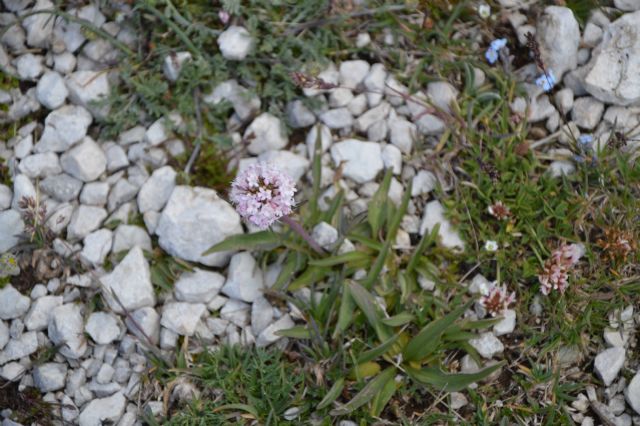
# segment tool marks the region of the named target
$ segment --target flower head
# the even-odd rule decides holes
[[[505,220],[511,216],[511,212],[508,206],[506,206],[502,201],[498,201],[488,207],[488,213],[494,217],[499,220]]]
[[[497,60],[499,56],[499,50],[504,48],[507,43],[507,39],[501,38],[503,39],[499,39],[493,40],[490,44],[490,46],[485,53],[485,57],[490,64],[494,64]]]
[[[478,6],[478,12],[479,16],[483,19],[488,19],[491,15],[491,9],[489,5],[485,4],[482,4]]]
[[[262,162],[251,165],[239,174],[233,182],[230,195],[231,201],[235,204],[237,212],[244,218],[261,229],[265,229],[278,219],[291,213],[294,203],[295,183],[288,175],[269,164]]]
[[[218,12],[218,16],[222,24],[226,25],[229,22],[230,18],[230,14],[226,11],[222,9]]]
[[[488,240],[487,242],[486,240],[484,247],[486,251],[493,252],[497,251],[499,247],[497,242],[492,240]]]
[[[557,81],[552,69],[548,69],[540,76],[535,80],[535,84],[539,87],[541,87],[545,92],[549,92],[555,85]]]
[[[509,305],[515,302],[515,291],[509,294],[505,285],[499,286],[495,280],[482,296],[479,302],[492,316],[500,315],[504,310],[508,309]]]
[[[581,146],[587,146],[593,142],[593,136],[590,134],[585,134],[578,137],[578,142],[579,142]]]
[[[542,273],[537,276],[541,285],[541,291],[544,295],[548,295],[553,290],[558,290],[562,295],[567,288],[570,269],[574,266],[585,253],[585,247],[581,244],[562,244],[559,248],[553,251],[550,258],[545,262]]]

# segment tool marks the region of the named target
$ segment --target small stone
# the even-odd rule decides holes
[[[58,157],[55,153],[51,152],[39,153],[28,156],[21,161],[19,167],[19,171],[26,176],[33,179],[45,177],[58,174],[62,171]]]
[[[56,6],[49,0],[37,0],[31,11],[30,16],[25,17],[23,21],[23,26],[27,32],[27,45],[34,47],[47,47],[51,37],[55,20],[48,13],[32,13],[42,10],[51,10]]]
[[[38,341],[37,332],[31,330],[30,332],[24,333],[18,338],[9,340],[4,349],[0,354],[0,366],[10,361],[22,358],[30,355],[38,350]]]
[[[543,61],[546,67],[553,70],[558,79],[562,78],[565,72],[575,69],[577,65],[577,54],[580,41],[580,32],[579,25],[572,11],[568,7],[553,6],[549,6],[545,8],[542,18],[538,21],[536,34],[536,38],[539,44]]]
[[[331,92],[329,98],[329,106],[332,108],[338,108],[345,107],[353,100],[354,96],[351,90],[347,88],[340,87],[335,89]]]
[[[564,88],[555,93],[555,98],[554,96],[556,106],[563,115],[565,115],[573,108],[574,100],[574,95],[572,90],[568,88]]]
[[[112,143],[107,142],[103,146],[107,162],[107,172],[112,173],[128,166],[129,162],[127,155],[124,149],[119,145]]]
[[[34,368],[33,375],[34,382],[41,392],[44,393],[59,390],[65,387],[65,382],[67,370],[67,366],[61,363],[49,362],[50,363],[45,363]]]
[[[316,118],[312,111],[307,108],[304,103],[300,100],[296,100],[288,103],[286,109],[287,121],[289,125],[293,128],[305,128],[311,126],[316,122]]]
[[[449,83],[444,81],[434,82],[428,84],[427,89],[427,96],[431,104],[442,111],[449,113],[451,112],[451,104],[455,102],[458,95],[457,89]]]
[[[67,239],[71,240],[83,238],[93,231],[99,228],[103,221],[107,216],[107,212],[103,208],[91,206],[80,205],[76,208],[71,217],[67,230]]]
[[[107,201],[107,197],[109,192],[109,184],[106,182],[92,182],[84,185],[81,192],[80,197],[80,203],[87,205],[99,206],[101,207],[105,205]],[[69,199],[64,201],[70,201]]]
[[[8,381],[15,382],[20,380],[23,376],[26,371],[26,368],[18,362],[10,362],[1,367],[0,368],[0,377]]]
[[[70,175],[85,182],[89,182],[97,179],[106,169],[106,158],[100,146],[89,137],[85,137],[83,141],[61,156],[61,164],[64,171]]]
[[[220,309],[220,317],[225,320],[229,321],[239,327],[243,327],[248,324],[249,320],[250,305],[246,303],[239,300],[233,299],[229,299],[224,306]]]
[[[227,274],[227,279],[221,290],[222,293],[229,297],[247,302],[252,302],[262,295],[262,291],[264,287],[263,276],[262,272],[252,255],[248,252],[241,252],[232,256]]]
[[[45,127],[41,137],[35,146],[36,152],[65,152],[73,145],[80,141],[86,136],[88,128],[93,119],[90,113],[84,108],[80,106],[69,105],[65,105],[49,113],[45,120]]]
[[[209,266],[225,266],[231,256],[231,252],[219,252],[205,256],[201,254],[230,235],[243,233],[239,215],[227,202],[219,198],[214,190],[198,187],[176,186],[171,195],[161,215],[155,232],[159,237],[159,245],[170,254],[187,260],[199,262]]]
[[[30,197],[36,199],[37,195],[35,188],[28,177],[22,174],[17,174],[13,179],[13,199],[11,205],[13,212],[2,212],[7,215],[5,218],[6,221],[13,217],[8,214],[16,214],[22,223],[22,220],[18,212],[22,210],[18,205],[20,200],[26,197]],[[16,235],[17,228],[14,229],[10,228],[6,228],[10,232],[4,232],[0,235]],[[1,239],[0,241],[0,247],[4,246]],[[0,220],[0,226],[3,224]],[[1,226],[0,230],[4,230]],[[21,228],[19,232],[23,232]],[[1,247],[0,251],[3,251]]]
[[[15,65],[17,70],[18,77],[22,80],[34,80],[39,77],[43,70],[42,61],[43,57],[29,53],[27,53],[18,57],[15,61]]]
[[[362,133],[366,132],[371,126],[377,123],[384,122],[389,114],[391,110],[390,104],[386,102],[379,103],[379,105],[363,114],[355,120],[355,129]]]
[[[247,128],[244,134],[244,138],[250,141],[247,150],[252,154],[257,155],[270,150],[276,150],[284,148],[288,144],[288,139],[283,130],[280,120],[271,114],[265,112],[254,119],[252,123]]]
[[[104,424],[116,424],[123,414],[125,410],[126,400],[122,392],[117,392],[111,396],[104,398],[91,400],[82,411],[78,419],[80,426],[100,426]]]
[[[309,160],[288,150],[279,150],[275,151],[269,151],[259,154],[258,161],[270,163],[271,164],[280,170],[288,174],[295,182],[299,182],[309,168],[310,164]]]
[[[292,421],[299,417],[300,413],[301,413],[301,409],[297,407],[292,407],[288,409],[283,413],[283,418],[288,421]]]
[[[458,392],[452,392],[450,395],[451,399],[450,408],[453,410],[458,410],[468,404],[468,401],[466,397],[462,393]]]
[[[25,317],[25,325],[29,331],[40,331],[46,329],[51,318],[53,310],[57,307],[63,304],[63,296],[45,296],[43,295],[35,300],[32,304],[31,308]]]
[[[110,383],[116,370],[112,366],[106,363],[103,363],[100,368],[97,374],[95,379],[98,384],[106,384]]]
[[[172,52],[165,57],[163,65],[163,72],[166,78],[174,83],[177,80],[183,67],[185,63],[191,60],[192,56],[190,52],[184,51],[179,52]]]
[[[117,317],[109,313],[103,312],[93,312],[90,316],[85,327],[85,330],[90,337],[98,344],[103,345],[107,345],[111,343],[119,337],[121,333],[121,329]]]
[[[53,55],[54,63],[54,70],[59,73],[63,75],[67,75],[73,72],[76,66],[77,62],[76,57],[70,52],[64,52],[57,54]]]
[[[225,280],[224,276],[218,273],[204,270],[195,267],[193,272],[184,272],[174,285],[174,292],[175,296],[178,301],[194,303],[209,303],[218,293],[222,287]]]
[[[111,250],[113,237],[113,232],[107,229],[100,229],[89,234],[84,238],[83,243],[84,247],[80,253],[80,258],[92,265],[102,265],[104,262],[106,257]]]
[[[53,197],[60,202],[67,202],[75,200],[80,192],[83,186],[81,181],[66,174],[61,174],[53,176],[48,176],[47,178],[40,182],[40,189],[45,193]]]
[[[51,318],[48,327],[48,335],[54,345],[60,345],[59,352],[64,356],[71,359],[78,359],[82,357],[86,351],[87,347],[87,343],[83,333],[84,329],[84,323],[82,313],[82,306],[69,303],[54,308],[51,314]]]
[[[131,315],[125,318],[125,323],[130,331],[139,338],[142,342],[157,345],[160,339],[160,317],[156,311],[156,310],[151,307],[143,307],[132,312]]]
[[[360,184],[373,180],[384,167],[381,155],[380,144],[372,142],[365,142],[354,139],[347,139],[331,145],[331,156],[336,166],[343,164],[343,172],[344,176],[351,179]]]
[[[204,96],[203,101],[210,104],[216,105],[225,100],[232,104],[236,115],[243,123],[253,117],[260,111],[261,101],[259,97],[242,86],[238,84],[236,80],[231,79],[223,82],[217,85],[211,94]]]
[[[620,347],[613,347],[608,349],[607,349],[596,356],[594,363],[594,368],[596,373],[602,380],[606,386],[610,386],[617,376],[625,361],[625,349]]]
[[[220,51],[225,59],[237,61],[243,61],[251,51],[253,47],[254,42],[249,32],[243,27],[232,25],[219,35],[217,41]]]
[[[69,98],[74,104],[83,106],[91,112],[96,118],[105,118],[109,111],[109,105],[102,102],[109,94],[110,90],[108,78],[108,74],[101,71],[77,71],[68,75],[66,79],[66,83],[69,94]]]
[[[416,122],[417,130],[422,134],[426,136],[435,136],[443,133],[446,127],[444,121],[434,115],[430,114],[424,114],[419,117]]]
[[[591,130],[595,128],[599,123],[604,111],[604,104],[593,97],[580,97],[574,101],[572,113],[572,119],[578,126],[584,129]]]
[[[341,62],[339,70],[339,85],[354,90],[362,83],[367,76],[370,70],[370,64],[363,60],[351,60],[349,61]]]
[[[273,319],[273,308],[266,298],[260,297],[253,302],[251,312],[251,323],[252,331],[254,335],[258,335],[267,327],[272,323]]]
[[[320,142],[321,153],[326,152],[330,147],[333,141],[330,129],[326,126],[322,124],[317,125],[312,127],[307,135],[305,140],[307,148],[308,153],[308,157],[313,161],[316,142],[319,136]]]
[[[384,95],[385,83],[388,74],[387,73],[383,64],[373,64],[371,67],[367,75],[363,81],[364,86],[367,90],[366,95],[369,107],[374,107],[380,104]]]
[[[10,284],[8,284],[0,289],[0,319],[7,320],[22,317],[29,309],[31,302],[29,297],[23,295]]]
[[[511,309],[507,309],[502,312],[502,320],[493,326],[493,331],[496,336],[499,336],[511,333],[514,331],[516,324],[516,311]]]
[[[437,177],[431,172],[426,170],[421,170],[413,177],[412,184],[412,189],[411,193],[412,197],[429,193],[437,187],[438,181]]]
[[[131,249],[136,246],[138,246],[146,251],[151,251],[152,249],[151,239],[145,230],[138,226],[122,224],[116,228],[113,239],[112,253],[115,253]]]
[[[201,318],[207,310],[205,305],[200,303],[195,304],[179,302],[173,302],[165,305],[163,309],[161,320],[161,325],[174,332],[180,335],[191,336],[195,333],[196,327]]]
[[[400,175],[402,168],[402,153],[396,146],[387,144],[382,149],[381,154],[385,169],[392,169],[394,175]]]
[[[103,285],[103,294],[108,304],[113,311],[120,314],[124,313],[124,310],[131,311],[147,306],[153,307],[155,304],[155,294],[151,283],[149,265],[147,260],[145,259],[141,248],[137,246],[132,248],[122,261],[116,266],[112,272],[100,278]]]
[[[640,415],[640,372],[638,372],[632,379],[629,384],[625,391],[625,397],[627,401],[636,413]]]
[[[39,102],[48,109],[54,110],[62,106],[67,98],[68,92],[63,77],[58,73],[54,71],[48,71],[38,81],[36,92],[36,96]]]
[[[431,232],[436,225],[439,224],[438,236],[441,244],[446,248],[464,250],[464,242],[448,220],[444,217],[444,208],[437,199],[428,203],[425,207],[420,229],[420,234],[423,235],[427,232]]]
[[[604,332],[604,339],[608,346],[613,347],[625,347],[628,342],[630,336],[628,332],[621,330],[615,330],[610,328],[606,328]]]
[[[343,108],[330,109],[320,114],[319,118],[325,125],[331,129],[341,129],[346,128],[352,126],[354,122],[353,117],[349,109],[343,107]]]
[[[483,358],[490,359],[495,355],[502,353],[504,351],[504,347],[500,340],[496,338],[494,334],[490,332],[486,332],[481,334],[478,338],[470,339],[469,343]]]
[[[366,111],[368,106],[367,102],[367,98],[365,94],[359,94],[353,98],[351,102],[347,105],[347,109],[351,114],[354,117],[360,116],[362,114]]]
[[[277,335],[276,333],[282,330],[285,330],[293,327],[295,324],[289,315],[284,315],[284,316],[264,329],[258,336],[256,340],[256,346],[260,348],[261,347],[265,347],[281,339],[281,336]]]
[[[329,224],[325,222],[320,222],[313,228],[312,235],[313,240],[317,243],[322,247],[328,250],[332,249],[334,244],[337,242],[339,236],[337,231],[334,227]]]

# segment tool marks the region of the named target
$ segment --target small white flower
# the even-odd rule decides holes
[[[497,251],[499,246],[497,242],[492,240],[487,240],[484,247],[486,251],[493,252]]]
[[[490,17],[491,13],[491,9],[489,5],[485,4],[482,4],[478,6],[478,12],[479,16],[483,19],[486,19]]]

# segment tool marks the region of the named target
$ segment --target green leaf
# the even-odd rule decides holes
[[[381,184],[368,205],[368,221],[372,229],[372,236],[377,236],[386,219],[386,206],[388,198],[388,193],[390,186],[392,174],[392,169],[388,169]]]
[[[505,360],[494,365],[488,367],[478,372],[469,374],[447,373],[443,372],[439,367],[429,367],[421,369],[416,369],[407,365],[405,368],[408,374],[415,380],[421,383],[431,385],[443,391],[450,392],[459,391],[464,389],[471,384],[483,380],[505,364]]]
[[[273,286],[274,290],[281,290],[289,279],[300,269],[306,265],[306,256],[300,258],[299,254],[294,252],[292,253],[290,252],[288,257],[282,268],[280,273]]]
[[[333,385],[318,405],[317,408],[319,410],[326,408],[330,404],[339,396],[342,391],[344,387],[344,378],[339,378]]]
[[[357,359],[357,364],[361,364],[366,362],[371,361],[388,352],[399,338],[400,334],[398,333],[393,336],[381,344],[369,350],[362,353]]]
[[[403,195],[400,205],[396,210],[392,217],[388,227],[387,236],[387,240],[391,240],[395,241],[396,234],[399,227],[408,207],[408,204],[411,198],[412,183],[410,180],[409,183],[405,189]]]
[[[382,323],[394,327],[401,326],[410,322],[414,320],[415,316],[410,313],[406,311],[391,317],[382,319]]]
[[[382,314],[381,309],[375,301],[374,297],[363,287],[359,284],[353,281],[349,282],[349,290],[353,299],[365,316],[370,324],[375,330],[380,341],[387,341],[391,335],[391,332],[389,328],[381,322]]]
[[[351,251],[343,254],[329,257],[321,259],[313,260],[309,261],[309,265],[324,267],[329,267],[346,263],[353,262],[359,262],[370,259],[371,255],[361,251]]]
[[[317,266],[309,266],[304,272],[289,285],[288,290],[293,291],[306,287],[323,279],[329,272],[326,268],[324,268]]]
[[[311,335],[310,331],[304,326],[294,326],[294,327],[287,329],[277,331],[275,334],[280,336],[293,338],[300,339],[310,339]]]
[[[333,335],[332,334],[333,340],[337,338],[339,334],[345,331],[351,322],[353,317],[353,312],[355,308],[355,303],[349,291],[349,286],[345,283],[343,286],[342,298],[338,314],[338,317]]]
[[[435,320],[426,325],[415,337],[411,339],[405,348],[403,356],[406,361],[421,360],[435,351],[440,343],[440,337],[447,329],[451,325],[474,303],[474,299],[470,301],[454,310],[442,318]]]
[[[406,271],[404,272],[408,274],[412,272],[417,265],[422,253],[431,243],[435,241],[439,231],[440,224],[439,223],[434,226],[430,234],[425,233],[422,238],[417,247],[413,253],[407,265]]]
[[[378,417],[381,413],[387,404],[398,388],[398,384],[393,380],[389,380],[385,385],[375,396],[371,404],[370,414],[374,417]]]
[[[396,372],[395,367],[389,367],[366,384],[364,388],[347,403],[340,407],[331,411],[329,415],[336,416],[348,414],[367,403],[379,393],[385,386],[389,380],[393,380]]]
[[[363,281],[363,285],[367,288],[371,288],[375,282],[379,279],[380,275],[385,263],[386,259],[389,254],[391,247],[391,240],[387,240],[375,260],[368,274]]]
[[[260,231],[254,233],[233,235],[229,237],[205,251],[201,256],[205,256],[216,252],[225,251],[252,250],[265,247],[266,246],[276,246],[282,243],[279,235],[271,231]]]

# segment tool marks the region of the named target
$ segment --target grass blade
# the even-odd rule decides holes
[[[313,260],[309,261],[309,265],[324,267],[329,267],[352,262],[359,262],[370,259],[370,255],[361,251],[351,251],[343,254],[329,257],[322,259]]]
[[[372,236],[377,236],[386,219],[386,208],[388,197],[388,193],[392,175],[392,169],[388,169],[381,184],[369,203],[367,219],[372,229]]]

